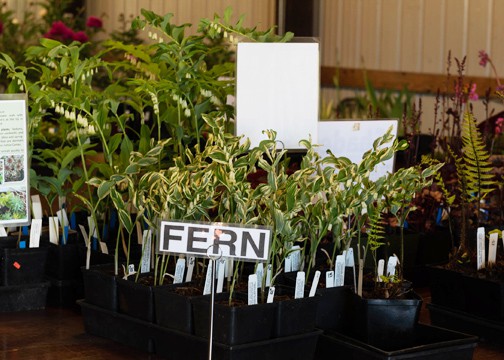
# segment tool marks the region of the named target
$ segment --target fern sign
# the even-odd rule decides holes
[[[247,261],[267,261],[271,242],[271,229],[262,227],[248,227],[231,225],[219,223],[189,223],[183,222],[163,221],[161,223],[158,248],[158,252],[165,253],[189,254],[202,257],[209,256],[235,258]]]
[[[23,94],[4,94],[0,96],[0,226],[27,225],[29,222],[29,192],[28,169],[27,113],[26,96]]]

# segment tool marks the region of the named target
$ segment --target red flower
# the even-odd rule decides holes
[[[483,67],[485,67],[489,61],[489,56],[484,50],[480,50],[478,55],[480,59],[479,65]]]
[[[76,41],[83,43],[87,42],[88,41],[88,37],[85,32],[81,31],[79,31],[73,34],[73,40]]]
[[[72,40],[74,36],[74,34],[73,30],[68,27],[61,21],[55,21],[52,25],[50,30],[45,35],[44,33],[44,37],[53,39],[58,40]]]
[[[102,28],[103,26],[102,20],[100,18],[92,16],[90,16],[87,21],[86,24],[87,27],[94,28]]]

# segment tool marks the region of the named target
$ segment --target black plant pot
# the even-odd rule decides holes
[[[277,301],[276,318],[273,337],[281,337],[294,335],[314,331],[316,327],[316,322],[318,305],[320,298],[319,296],[299,298],[300,299],[294,299],[294,288],[279,286],[275,286],[275,295],[279,295],[281,297],[285,296],[289,297],[288,299]]]
[[[45,309],[48,290],[50,283],[45,281],[39,283],[10,286],[0,286],[0,312],[12,312],[17,311],[38,310]]]
[[[411,298],[405,299],[366,299],[354,294],[353,299],[354,314],[352,324],[351,336],[372,346],[381,346],[387,348],[393,348],[397,346],[397,341],[402,342],[401,338],[407,337],[414,333],[415,327],[418,321],[422,300],[417,294],[411,292]]]
[[[135,276],[131,276],[127,279],[117,279],[118,310],[122,313],[127,314],[133,317],[149,322],[155,322],[154,293],[154,286],[139,282],[135,282]]]
[[[352,291],[350,287],[346,286],[341,287],[323,288],[317,289],[317,294],[319,298],[316,317],[316,327],[323,330],[331,330],[340,331],[343,329],[348,328],[352,317],[352,312],[353,308],[351,307]]]
[[[471,360],[478,341],[477,337],[432,326],[418,324],[412,332],[399,337],[393,346],[382,344],[376,344],[375,346],[357,339],[334,332],[327,332],[320,336],[314,360],[323,360],[327,359],[327,354],[337,354],[337,359],[382,360],[402,360],[411,359],[434,360]]]
[[[249,343],[273,338],[273,333],[276,316],[277,303],[271,303],[252,305],[246,305],[246,295],[242,294],[235,294],[234,296],[241,301],[245,301],[245,305],[241,306],[230,306],[226,303],[230,293],[222,293],[215,296],[213,331],[213,337],[214,341],[227,345],[235,345]],[[197,337],[209,338],[210,330],[210,295],[207,295],[193,299],[194,332]]]
[[[431,293],[431,303],[452,308],[457,310],[464,311],[466,308],[466,302],[464,294],[463,275],[459,272],[446,269],[440,266],[430,266],[427,268],[429,275],[429,285]]]
[[[2,254],[0,263],[1,275],[1,283],[5,286],[9,286],[41,283],[44,279],[45,273],[45,267],[47,256],[47,248],[25,248],[21,249],[15,248],[4,248]]]
[[[154,287],[155,320],[158,325],[171,329],[177,330],[189,334],[194,334],[193,318],[192,301],[197,297],[202,296],[202,292],[200,288],[195,287],[193,282]]]
[[[496,320],[504,323],[504,282],[485,278],[478,278],[473,276],[465,275],[463,278],[463,286],[465,302],[465,311],[473,314],[476,316],[488,319]]]
[[[114,264],[103,264],[101,265],[93,265],[88,269],[82,268],[83,279],[84,283],[84,294],[86,302],[103,308],[112,311],[117,311],[118,302],[117,297],[117,276],[114,275]]]

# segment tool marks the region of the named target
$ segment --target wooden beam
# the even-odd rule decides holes
[[[406,89],[410,92],[424,94],[436,94],[438,90],[441,92],[449,93],[453,92],[453,83],[456,79],[456,74],[452,74],[449,83],[446,75],[438,74],[429,74],[408,72],[392,71],[369,70],[348,68],[323,67],[321,69],[321,86],[325,88],[335,87],[334,78],[336,74],[338,77],[338,84],[340,88],[351,88],[364,89],[365,85],[364,78],[367,77],[375,89],[386,90],[395,90],[400,91]],[[474,83],[477,85],[477,92],[480,97],[484,97],[486,91],[490,88],[493,95],[497,85],[495,78],[481,77],[472,77],[466,76],[464,81]],[[500,81],[504,84],[504,79]]]

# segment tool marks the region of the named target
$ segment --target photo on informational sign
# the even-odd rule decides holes
[[[25,94],[0,94],[0,226],[19,226],[29,224],[30,219],[29,206],[29,175],[28,162],[27,99]]]

